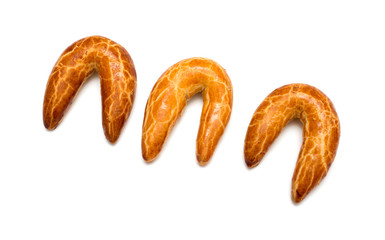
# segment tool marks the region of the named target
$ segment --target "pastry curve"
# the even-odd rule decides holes
[[[136,73],[134,64],[127,50],[117,43],[107,38],[100,36],[91,36],[79,40],[68,47],[61,55],[54,66],[47,83],[44,99],[43,110],[43,118],[44,126],[49,130],[55,129],[59,124],[69,106],[84,82],[95,71],[99,72],[101,87],[102,111],[102,119],[104,132],[108,141],[112,143],[116,142],[120,135],[122,129],[131,111],[134,100],[136,87]]]
[[[203,58],[189,58],[181,61],[170,67],[159,79],[154,86],[148,99],[145,111],[142,133],[142,153],[143,157],[146,162],[152,162],[160,152],[164,143],[175,123],[183,111],[189,99],[197,93],[202,91],[203,99],[203,105],[200,122],[200,125],[196,142],[196,156],[199,164],[202,166],[206,165],[211,157],[223,133],[231,115],[233,95],[232,84],[225,70],[217,63],[209,59]]]
[[[330,100],[326,95],[316,88],[305,84],[290,84],[281,87],[275,90],[269,95],[264,100],[256,110],[252,118],[248,128],[245,140],[244,151],[245,160],[248,167],[251,168],[258,165],[270,146],[287,123],[294,118],[299,118],[303,125],[303,142],[296,165],[292,181],[292,188],[291,192],[292,200],[296,203],[302,201],[313,188],[319,184],[321,180],[325,177],[335,157],[338,146],[340,133],[340,122],[334,107]]]

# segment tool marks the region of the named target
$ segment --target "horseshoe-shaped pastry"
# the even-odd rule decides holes
[[[124,125],[130,113],[134,100],[136,85],[136,73],[133,62],[129,54],[123,47],[111,40],[100,36],[92,36],[80,40],[74,43],[64,51],[56,63],[49,77],[44,98],[43,113],[44,126],[51,131],[57,127],[70,104],[82,85],[86,80],[95,70],[99,72],[101,86],[103,127],[106,138],[112,143],[116,142]]]
[[[316,88],[305,84],[290,84],[274,90],[261,104],[254,113],[246,134],[244,149],[245,158],[247,165],[251,168],[257,166],[269,147],[279,134],[284,126],[293,118],[299,118],[303,125],[303,142],[298,159],[292,180],[292,200],[297,203],[303,200],[312,189],[319,184],[322,179],[326,176],[327,172],[335,157],[338,145],[340,133],[340,126],[338,117],[333,105],[329,98]]]
[[[172,66],[159,78],[152,91],[147,102],[143,124],[142,137],[142,153],[145,161],[150,162],[159,154],[164,143],[172,128],[184,109],[188,100],[197,93],[203,91],[203,107],[200,121],[200,125],[196,143],[196,154],[199,164],[203,166],[207,164],[212,155],[219,140],[222,135],[229,120],[232,108],[232,96],[233,94],[231,82],[224,69],[218,64],[211,60],[203,58],[190,58],[179,62]]]

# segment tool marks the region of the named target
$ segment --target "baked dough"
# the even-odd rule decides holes
[[[199,130],[196,143],[196,153],[197,159],[200,165],[206,165],[211,157],[219,140],[222,135],[231,115],[233,92],[230,79],[223,68],[218,64],[211,60],[203,58],[190,58],[179,62],[169,68],[159,79],[155,85],[148,99],[145,112],[142,135],[142,152],[144,160],[148,162],[153,161],[160,152],[165,141],[176,121],[183,111],[188,100],[197,93],[203,91],[203,107],[201,117]]]
[[[298,159],[292,180],[292,200],[297,203],[303,200],[310,191],[326,176],[327,172],[335,157],[338,145],[340,133],[340,126],[338,117],[332,103],[326,95],[316,88],[305,84],[290,84],[274,90],[261,104],[254,113],[246,134],[244,149],[245,158],[247,165],[251,168],[257,166],[265,154],[269,147],[279,134],[284,126],[293,118],[299,118],[303,125],[303,142]]]
[[[86,80],[95,70],[99,72],[101,87],[103,128],[106,138],[112,143],[116,142],[124,125],[124,124],[130,113],[134,100],[136,85],[136,73],[134,64],[128,52],[120,45],[109,39],[99,36],[92,36],[80,40],[74,43],[64,51],[56,63],[49,77],[44,98],[43,111],[43,118],[44,124],[47,129],[52,130],[57,127],[69,106],[82,85]]]

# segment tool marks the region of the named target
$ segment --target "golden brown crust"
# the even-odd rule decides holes
[[[310,191],[326,176],[327,172],[335,157],[338,145],[340,133],[340,126],[338,117],[333,105],[326,95],[316,88],[305,84],[290,84],[277,89],[270,94],[266,98],[256,110],[249,125],[245,140],[244,152],[247,165],[251,168],[257,166],[269,147],[279,134],[284,126],[293,118],[299,118],[303,125],[303,143],[299,155],[292,181],[292,200],[297,203],[303,200]]]
[[[203,105],[199,130],[197,138],[197,159],[200,165],[206,165],[211,157],[219,140],[222,135],[230,117],[232,106],[232,94],[233,96],[231,81],[223,68],[218,64],[211,60],[203,58],[190,58],[179,62],[171,67],[159,78],[152,91],[147,102],[143,124],[142,137],[142,153],[145,161],[150,162],[154,160],[159,153],[169,133],[185,107],[188,100],[198,92],[203,91]]]
[[[113,144],[118,138],[126,120],[130,113],[134,100],[136,85],[136,74],[133,62],[129,54],[123,47],[111,40],[100,36],[92,36],[80,40],[74,43],[64,51],[56,63],[49,77],[44,98],[43,113],[44,126],[51,131],[57,127],[69,106],[82,85],[86,80],[96,69],[99,73],[101,84],[102,108],[103,127],[106,138]]]

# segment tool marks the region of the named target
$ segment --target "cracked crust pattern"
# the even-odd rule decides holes
[[[340,126],[338,117],[333,105],[329,98],[316,88],[305,84],[290,84],[274,90],[261,104],[254,113],[246,134],[244,149],[245,158],[247,165],[251,168],[258,165],[269,147],[279,134],[284,126],[293,118],[299,118],[303,125],[303,141],[292,180],[292,200],[297,203],[303,200],[312,189],[319,184],[322,179],[326,176],[327,172],[335,157],[338,145],[340,133]]]
[[[203,99],[203,105],[199,130],[196,142],[196,154],[199,164],[203,166],[207,164],[212,155],[219,140],[222,135],[231,115],[233,94],[231,82],[224,69],[218,64],[211,60],[203,58],[190,58],[179,62],[172,66],[159,78],[152,91],[147,102],[143,124],[142,137],[142,152],[144,160],[148,162],[152,162],[160,152],[165,141],[175,123],[183,111],[189,99],[197,93],[202,91]]]
[[[123,47],[111,40],[100,36],[92,36],[80,40],[74,43],[64,51],[56,63],[49,77],[44,98],[43,111],[43,118],[44,124],[47,129],[52,130],[57,127],[69,106],[84,82],[94,71],[98,71],[101,84],[102,110],[103,127],[106,138],[112,143],[116,142],[124,125],[130,113],[134,101],[136,86],[136,74],[134,64],[129,54]]]

